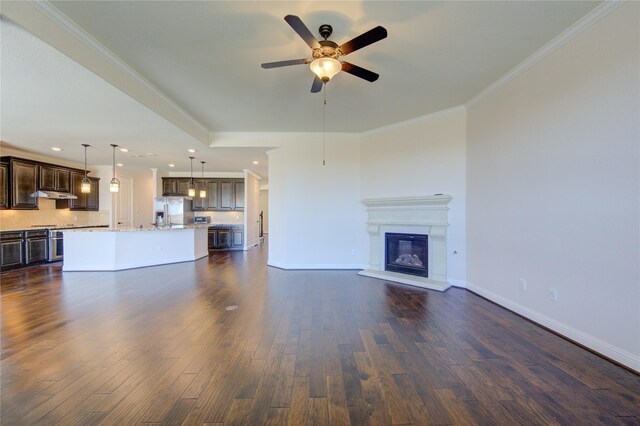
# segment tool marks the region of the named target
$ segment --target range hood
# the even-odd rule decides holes
[[[40,190],[42,191],[37,191],[34,195],[38,198],[57,199],[55,200],[62,199],[75,199],[79,198],[75,195],[71,193],[52,191],[44,191]]]

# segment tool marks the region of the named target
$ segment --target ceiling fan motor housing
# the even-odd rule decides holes
[[[316,59],[324,57],[329,57],[335,59],[342,55],[342,53],[338,46],[335,42],[328,40],[321,40],[317,43],[319,43],[321,47],[319,48],[313,49],[312,54],[313,58]]]
[[[329,38],[331,35],[333,31],[333,29],[331,25],[327,24],[324,24],[319,27],[319,32],[320,34],[325,40]]]

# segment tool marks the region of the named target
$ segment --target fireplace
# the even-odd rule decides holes
[[[424,277],[428,277],[428,235],[399,233],[385,233],[385,270],[395,272]]]
[[[369,267],[358,273],[361,275],[434,290],[443,291],[450,287],[447,277],[447,247],[448,205],[452,197],[443,193],[430,196],[383,198],[371,198],[363,200],[367,208],[367,231],[369,235]],[[390,248],[387,236],[400,235],[398,244],[393,242]]]

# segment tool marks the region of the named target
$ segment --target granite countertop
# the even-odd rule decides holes
[[[160,231],[182,230],[187,229],[206,229],[210,226],[207,224],[188,224],[184,225],[174,225],[166,227],[129,227],[107,228],[98,228],[100,227],[77,229],[69,229],[65,231],[69,232],[137,232]]]
[[[110,225],[83,225],[75,226],[53,225],[54,226],[48,225],[44,225],[42,226],[35,226],[19,228],[7,229],[0,229],[0,232],[20,231],[41,230],[75,230],[85,228],[104,228]]]

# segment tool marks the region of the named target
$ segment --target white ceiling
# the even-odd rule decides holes
[[[575,1],[490,2],[356,1],[327,2],[219,1],[200,2],[106,1],[54,1],[53,5],[212,132],[316,132],[321,130],[322,95],[309,93],[313,76],[305,65],[266,70],[260,68],[260,63],[309,57],[311,51],[282,18],[288,14],[299,15],[315,35],[320,24],[329,23],[335,28],[331,39],[340,44],[378,25],[386,27],[389,37],[347,56],[346,60],[381,74],[380,80],[371,83],[341,72],[328,84],[327,132],[361,132],[463,104],[593,9],[599,2]],[[53,155],[49,148],[55,144],[64,148],[60,158],[76,159],[80,142],[106,147],[95,151],[95,164],[110,164],[109,142],[125,145],[138,155],[153,151],[157,156],[129,157],[122,161],[137,167],[165,167],[169,161],[188,166],[186,148],[194,146],[199,151],[196,156],[209,162],[219,171],[237,171],[247,167],[267,175],[265,149],[223,150],[209,148],[119,90],[18,27],[2,21],[2,141],[23,148]],[[250,163],[255,159],[262,163],[257,167]]]

